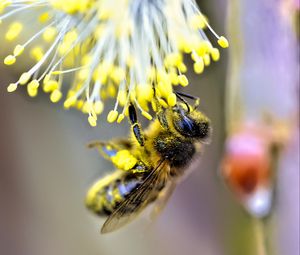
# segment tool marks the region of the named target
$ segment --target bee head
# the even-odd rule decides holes
[[[201,112],[191,108],[189,109],[183,105],[179,104],[174,107],[173,108],[173,117],[172,121],[175,128],[182,136],[198,140],[203,140],[209,138],[211,131],[210,120],[202,113]]]

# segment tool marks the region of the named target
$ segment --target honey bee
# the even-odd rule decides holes
[[[156,213],[161,211],[172,192],[194,158],[197,152],[201,151],[202,145],[208,141],[211,132],[210,121],[203,113],[197,110],[199,103],[199,99],[188,95],[176,92],[177,97],[183,102],[178,102],[175,106],[166,108],[158,107],[155,120],[152,121],[146,130],[142,131],[140,123],[138,122],[135,107],[132,103],[128,107],[128,115],[131,126],[131,137],[128,139],[122,139],[105,142],[93,142],[88,146],[98,148],[100,154],[113,163],[117,170],[111,174],[97,181],[89,190],[86,199],[86,205],[90,210],[99,215],[108,217],[101,229],[101,233],[107,233],[118,229],[130,222],[146,208],[150,204],[155,201],[157,204],[155,208]],[[183,97],[185,97],[195,100],[194,106],[190,105]]]

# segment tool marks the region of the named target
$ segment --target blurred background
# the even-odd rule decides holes
[[[267,111],[288,123],[289,137],[280,157],[276,185],[276,193],[273,211],[267,224],[267,237],[273,254],[297,255],[299,250],[299,144],[298,115],[299,111],[298,96],[299,91],[298,36],[295,26],[300,4],[293,0],[231,1],[214,0],[210,1],[199,1],[199,6],[217,32],[227,35],[231,45],[229,50],[222,50],[220,61],[211,65],[200,77],[191,71],[187,74],[191,83],[184,92],[201,97],[201,110],[210,117],[213,127],[212,143],[206,147],[200,162],[192,166],[195,170],[177,188],[166,208],[154,223],[143,217],[121,230],[108,235],[100,235],[100,228],[104,221],[87,211],[83,202],[87,190],[94,181],[113,169],[111,165],[99,156],[97,151],[86,149],[87,142],[97,139],[106,140],[128,134],[128,124],[112,125],[107,123],[103,114],[103,121],[95,128],[91,128],[82,114],[74,110],[64,111],[61,105],[53,105],[47,96],[41,94],[32,100],[22,89],[10,94],[6,93],[6,85],[18,78],[21,70],[0,66],[1,85],[0,90],[0,248],[0,254],[48,255],[57,254],[71,255],[157,254],[256,255],[254,230],[251,218],[237,202],[220,177],[219,171],[224,151],[224,144],[230,122],[240,118],[234,112],[244,108],[243,115],[259,119],[262,112]],[[10,45],[2,44],[0,51],[1,60],[11,51]],[[241,104],[232,106],[231,102]],[[235,101],[238,93],[239,100]]]

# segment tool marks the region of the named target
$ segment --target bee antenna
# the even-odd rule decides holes
[[[176,94],[181,95],[179,96],[187,98],[193,100],[194,100],[194,104],[193,108],[196,109],[197,109],[200,103],[200,98],[198,97],[192,96],[192,95],[180,92],[176,92]]]
[[[186,100],[183,98],[179,92],[175,92],[175,93],[179,100],[180,100],[187,106],[188,112],[189,114],[190,110],[190,107]]]

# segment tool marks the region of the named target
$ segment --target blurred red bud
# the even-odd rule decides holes
[[[259,132],[257,128],[254,129],[247,127],[244,128],[227,139],[224,158],[221,167],[221,173],[229,187],[237,198],[249,213],[256,217],[264,217],[269,213],[271,206],[272,194],[271,173],[271,165],[270,140],[267,133]]]

